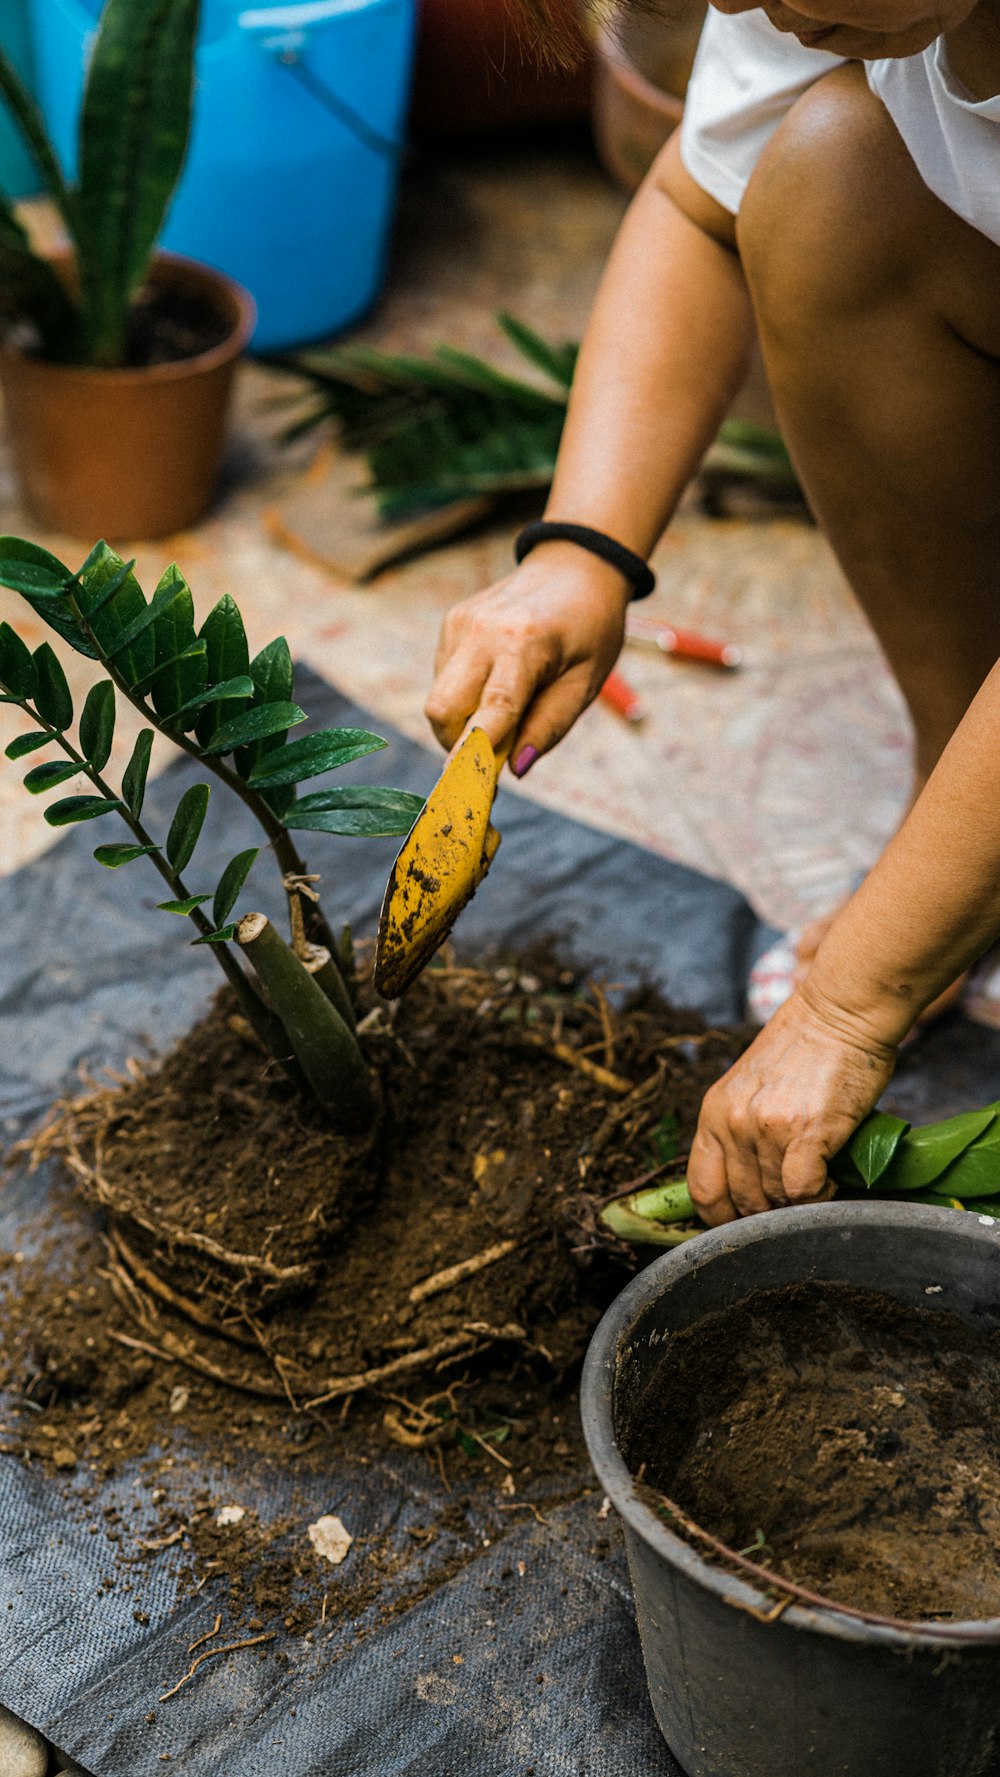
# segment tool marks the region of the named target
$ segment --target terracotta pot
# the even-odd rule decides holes
[[[228,332],[222,343],[192,358],[138,369],[101,369],[57,364],[30,357],[8,344],[0,348],[0,374],[14,463],[25,504],[43,527],[87,539],[145,540],[187,528],[203,514],[213,494],[222,452],[226,416],[235,365],[252,332],[255,316],[253,301],[241,287],[207,266],[170,255],[157,255],[149,281],[157,288],[199,297],[227,320]]]
[[[622,21],[613,32],[602,28],[596,35],[593,107],[594,132],[600,156],[613,177],[630,192],[635,190],[682,117],[684,96],[706,8],[701,0],[681,0],[669,17],[637,15]]]
[[[590,69],[587,60],[571,72],[545,67],[532,48],[527,25],[520,22],[516,7],[507,0],[421,0],[418,44],[411,116],[413,131],[423,135],[504,127],[531,122],[587,117],[590,106]]]

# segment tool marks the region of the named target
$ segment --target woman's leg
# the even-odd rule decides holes
[[[739,216],[738,238],[781,425],[811,504],[888,657],[909,709],[915,732],[915,788],[918,793],[982,681],[1000,654],[1000,248],[954,215],[924,185],[883,105],[869,91],[862,67],[850,64],[822,80],[796,104],[759,163]],[[805,945],[803,961],[821,936],[814,927]]]

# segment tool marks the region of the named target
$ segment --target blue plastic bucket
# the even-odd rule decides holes
[[[6,105],[0,102],[0,186],[9,197],[19,198],[35,194],[40,188],[40,181],[34,164],[23,145],[20,133],[13,123]],[[28,0],[0,0],[0,45],[29,87],[33,88],[32,60],[29,26]]]
[[[197,95],[189,157],[162,235],[162,247],[218,267],[249,289],[258,305],[258,323],[252,344],[257,351],[287,348],[334,333],[362,315],[381,287],[394,207],[415,32],[416,0],[304,0],[298,4],[249,7],[238,0],[204,0],[197,58]],[[85,67],[103,0],[32,0],[38,92],[46,120],[64,166],[75,172],[77,124]]]

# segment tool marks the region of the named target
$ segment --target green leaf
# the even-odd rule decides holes
[[[153,684],[151,695],[154,707],[160,716],[167,719],[205,691],[208,677],[207,648],[202,656],[190,655],[187,651],[195,640],[194,603],[189,587],[175,565],[171,565],[164,573],[154,595],[154,604],[161,593],[172,593],[158,613],[154,629],[155,659],[160,671]],[[194,725],[194,713],[189,721],[176,723],[186,729]]]
[[[91,350],[97,364],[121,362],[129,301],[144,275],[185,157],[191,118],[198,0],[110,0],[104,10],[89,69],[80,124],[81,157],[77,195],[83,263],[82,283],[87,304]]]
[[[96,818],[124,806],[120,801],[96,796],[81,795],[63,799],[44,810],[44,817],[47,823],[55,827],[59,827]]]
[[[29,320],[40,336],[41,349],[46,360],[62,363],[78,360],[82,350],[82,331],[79,314],[52,265],[34,251],[27,231],[5,195],[0,192],[0,317],[6,323]]]
[[[251,868],[259,853],[260,847],[254,847],[242,852],[232,859],[225,869],[219,881],[213,902],[212,914],[213,924],[220,927],[231,911],[242,889]]]
[[[351,836],[377,837],[407,834],[424,805],[424,798],[406,791],[358,786],[319,792],[299,799],[286,817],[285,825],[291,830],[311,830]]]
[[[30,650],[21,638],[8,623],[4,622],[0,624],[0,682],[14,694],[17,699],[29,701],[34,698],[37,686],[37,674]]]
[[[866,1185],[873,1187],[886,1171],[910,1125],[903,1120],[882,1112],[872,1112],[861,1124],[844,1148],[829,1164],[833,1177],[840,1178],[840,1160],[843,1155],[852,1163]]]
[[[37,678],[35,705],[43,720],[62,733],[71,726],[73,718],[73,702],[64,671],[55,653],[47,642],[43,642],[35,651],[33,657]]]
[[[253,691],[253,683],[248,675],[242,675],[209,687],[191,697],[187,703],[163,717],[166,726],[190,728],[193,724],[183,719],[195,714],[210,705],[234,698],[249,698]]]
[[[125,636],[147,612],[147,601],[129,563],[102,541],[92,550],[79,571],[80,590],[76,596],[81,613],[89,622],[101,650],[108,654],[115,653],[115,668],[131,689],[154,665],[154,645],[150,628],[141,626],[132,643],[125,644]]]
[[[73,572],[56,557],[38,545],[17,537],[5,535],[0,537],[0,583],[30,599],[60,601],[65,599],[74,580]]]
[[[236,927],[233,923],[219,929],[203,935],[191,943],[194,945],[230,942],[234,938]]]
[[[502,330],[524,357],[556,382],[560,388],[568,392],[572,383],[579,349],[575,341],[554,346],[522,321],[507,312],[500,312],[496,318]]]
[[[217,728],[203,747],[205,754],[223,754],[284,731],[307,719],[306,713],[293,703],[278,703],[252,707]]]
[[[212,898],[210,892],[206,892],[193,895],[181,900],[170,900],[157,904],[158,909],[177,915],[186,916]]]
[[[177,589],[172,582],[164,585],[168,575],[164,575],[154,592],[153,598],[136,615],[133,621],[124,628],[115,642],[107,649],[108,659],[117,662],[117,656],[136,641],[149,627],[153,626],[177,596]],[[135,564],[128,564],[129,572]]]
[[[941,1179],[948,1169],[996,1121],[996,1108],[962,1114],[938,1123],[909,1131],[898,1147],[889,1171],[882,1180],[886,1187],[901,1191],[920,1190]],[[995,1189],[1000,1189],[1000,1177],[998,1177]],[[953,1194],[961,1194],[956,1188]]]
[[[241,615],[233,599],[225,594],[210,611],[198,634],[206,641],[208,686],[212,686],[236,678],[249,679],[248,695],[253,696],[253,681],[249,677],[249,651]],[[225,699],[217,710],[203,710],[196,725],[197,738],[203,743],[208,742],[217,728],[240,713],[245,706],[245,698]]]
[[[40,764],[29,771],[23,780],[25,788],[32,794],[44,793],[78,775],[81,768],[77,763],[71,761],[62,763],[54,761]]]
[[[142,856],[154,854],[159,848],[155,845],[135,845],[125,843],[103,845],[96,848],[93,854],[95,860],[104,866],[113,869],[118,868]]]
[[[126,804],[134,819],[138,820],[142,810],[154,732],[151,728],[143,728],[138,735],[122,779],[122,793]]]
[[[167,858],[173,869],[178,873],[184,869],[193,852],[203,825],[210,797],[210,786],[201,782],[190,787],[181,798],[169,829],[166,845]]]
[[[32,752],[53,741],[54,737],[49,731],[34,731],[18,737],[6,746],[5,751],[6,757],[11,760],[16,760]]]
[[[251,787],[262,789],[302,782],[386,747],[387,741],[365,730],[345,728],[319,731],[288,744],[276,755],[266,757],[252,769],[248,781]]]
[[[68,593],[74,579],[73,572],[49,552],[26,540],[4,535],[0,540],[0,583],[20,593],[35,612],[77,652],[94,659],[96,654],[69,602]]]
[[[136,696],[144,697],[161,676],[191,660],[205,660],[206,654],[205,642],[201,639],[196,639],[182,649],[180,653],[155,665],[145,677],[133,684],[132,689]]]
[[[87,696],[80,720],[79,729],[80,746],[89,763],[98,774],[102,771],[110,756],[115,726],[115,697],[113,684],[107,679],[93,686]]]
[[[251,661],[250,674],[254,685],[253,708],[266,704],[292,701],[294,673],[291,656],[286,639],[282,635],[270,643]],[[245,779],[257,761],[267,753],[275,750],[284,744],[287,731],[280,731],[238,749],[234,755],[234,764],[239,775]]]
[[[952,1164],[936,1183],[937,1189],[954,1195],[964,1201],[973,1201],[979,1210],[979,1198],[1000,1194],[1000,1123],[994,1121]]]
[[[47,193],[56,205],[71,236],[76,233],[76,213],[72,196],[65,183],[59,161],[45,126],[40,109],[15,68],[6,55],[0,52],[0,91],[15,120],[23,140],[42,179]]]

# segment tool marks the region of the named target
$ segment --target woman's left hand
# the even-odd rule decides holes
[[[858,1027],[835,1010],[810,1000],[808,980],[775,1014],[742,1057],[705,1096],[687,1172],[691,1195],[703,1220],[712,1226],[776,1207],[823,1199],[834,1192],[825,1167],[876,1103],[892,1075],[896,1050]]]

